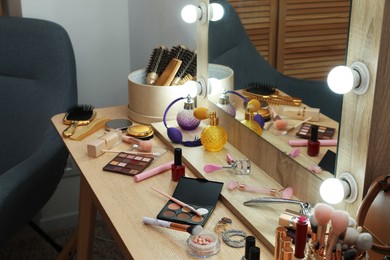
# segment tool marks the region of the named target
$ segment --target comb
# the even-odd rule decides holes
[[[88,125],[84,127],[79,131],[78,131],[70,137],[70,139],[80,141],[84,139],[97,131],[103,128],[107,122],[112,120],[106,117],[102,117],[97,119],[96,119],[93,121]]]
[[[300,106],[302,103],[302,99],[288,96],[279,94],[279,92],[274,86],[257,82],[248,83],[242,95],[246,96],[249,100],[256,99],[260,101],[264,101],[272,105],[279,105]]]

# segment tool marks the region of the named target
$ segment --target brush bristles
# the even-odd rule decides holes
[[[189,50],[184,50],[184,54],[182,57],[182,64],[177,73],[176,72],[176,77],[183,78],[185,75],[190,73],[190,70],[192,70],[194,61],[195,59],[195,66],[196,64],[196,54],[193,52]]]
[[[250,82],[252,83],[248,83],[245,87],[246,91],[248,91],[248,92],[260,95],[270,95],[275,93],[276,92],[276,88],[273,86],[269,84],[258,82]]]
[[[158,73],[156,74],[161,75],[162,72],[165,68],[168,63],[166,61],[169,57],[169,53],[168,49],[164,46],[160,46],[160,47],[154,49],[150,58],[146,71],[147,74],[153,72]]]
[[[94,106],[90,105],[76,105],[69,108],[67,114],[66,119],[72,121],[76,120],[78,121],[87,120],[92,119]]]
[[[187,228],[187,232],[194,236],[196,236],[200,234],[203,230],[203,227],[200,225],[191,225],[191,226]]]

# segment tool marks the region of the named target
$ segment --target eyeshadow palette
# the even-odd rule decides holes
[[[177,199],[193,207],[198,211],[202,213],[202,216],[197,216],[194,212],[182,207],[171,200],[169,200],[157,216],[158,219],[167,220],[167,221],[193,225],[204,225],[213,211],[217,202],[224,183],[210,181],[203,179],[197,179],[186,177],[181,177],[172,196]]]
[[[123,153],[120,153],[106,165],[103,168],[104,171],[114,172],[117,173],[129,175],[133,176],[138,174],[142,172],[145,168],[149,166],[154,159],[153,157],[149,157],[138,155],[133,155],[126,153],[121,152]]]
[[[318,129],[318,139],[323,140],[327,140],[332,139],[332,138],[335,133],[335,128],[328,127],[324,126],[319,126]],[[311,125],[313,125],[309,123],[305,123],[303,124],[302,124],[299,130],[296,134],[298,137],[306,139],[310,139],[311,133]]]

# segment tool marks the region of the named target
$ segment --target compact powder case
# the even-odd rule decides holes
[[[123,132],[127,131],[128,127],[129,127],[133,124],[132,123],[130,120],[126,119],[115,119],[108,121],[105,125],[105,129],[108,131],[115,130],[119,130]]]
[[[167,220],[167,221],[193,225],[204,225],[214,209],[223,186],[223,183],[210,181],[203,179],[197,179],[186,177],[181,177],[172,196],[177,199],[193,207],[198,211],[202,213],[202,216],[199,216],[195,213],[182,207],[171,200],[169,200],[157,216],[158,219]]]
[[[154,133],[154,132],[151,126],[145,125],[133,125],[129,127],[128,126],[127,133],[128,135],[136,138],[143,139],[150,139],[153,137]]]

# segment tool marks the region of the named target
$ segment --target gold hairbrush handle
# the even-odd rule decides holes
[[[79,121],[73,121],[63,132],[63,136],[65,137],[69,137],[73,135],[75,131],[75,130],[79,124]]]

